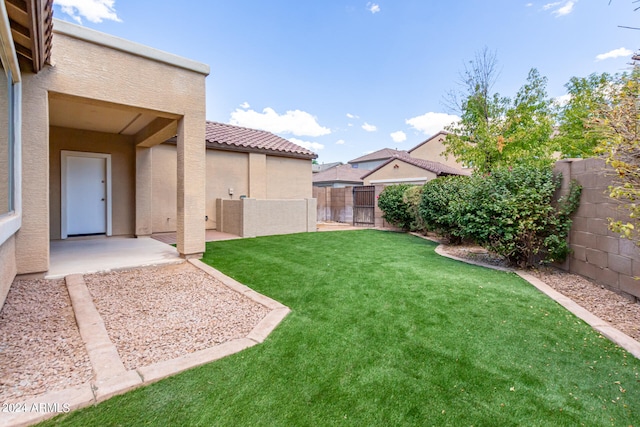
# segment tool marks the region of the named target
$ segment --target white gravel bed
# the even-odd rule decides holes
[[[88,382],[92,377],[92,368],[84,345],[79,334],[73,311],[64,280],[31,279],[33,280],[18,280],[13,283],[0,313],[0,403],[14,403],[37,396],[49,391],[61,390]]]
[[[131,369],[171,359],[228,341],[246,336],[268,313],[269,309],[228,288],[207,274],[188,263],[183,264],[83,276],[98,311],[103,319],[110,338],[115,345],[126,368]]]

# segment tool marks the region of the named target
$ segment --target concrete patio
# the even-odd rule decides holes
[[[147,237],[138,238],[124,237],[97,237],[51,241],[50,246],[50,267],[44,278],[50,279],[61,278],[71,274],[84,274],[156,265],[179,263],[183,261],[175,247],[171,245],[176,243],[177,236],[175,232],[155,234],[151,238]],[[237,239],[241,237],[235,235],[219,232],[215,230],[207,230],[205,237],[207,242],[211,241]]]
[[[169,245],[150,238],[102,237],[88,239],[56,241],[52,241],[50,245],[50,265],[49,270],[44,277],[48,279],[60,278],[73,274],[85,274],[153,265],[179,263],[184,261],[179,255],[175,247]]]

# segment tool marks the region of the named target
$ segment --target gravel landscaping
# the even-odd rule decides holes
[[[170,359],[214,346],[221,343],[246,336],[270,310],[231,290],[207,274],[188,263],[183,264],[83,276],[98,311],[103,319],[109,336],[116,347],[126,368],[131,369]]]
[[[61,390],[88,382],[92,376],[92,368],[83,342],[80,337],[64,280],[18,280],[13,283],[0,314],[0,403],[13,403],[31,398],[52,390]]]
[[[97,308],[126,368],[132,369],[171,359],[247,335],[268,313],[269,309],[231,290],[212,277],[188,263],[83,276]],[[89,382],[93,376],[91,364],[78,330],[70,300],[64,280],[31,279],[14,281],[0,315],[0,403],[16,403],[52,391],[61,390]]]

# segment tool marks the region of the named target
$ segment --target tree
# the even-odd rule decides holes
[[[486,173],[499,166],[509,166],[520,164],[550,163],[552,151],[550,142],[553,120],[551,102],[546,93],[546,78],[541,76],[536,69],[531,69],[525,84],[518,92],[513,101],[491,91],[497,79],[497,61],[495,55],[485,49],[469,62],[461,75],[461,83],[464,89],[453,96],[449,95],[449,105],[455,104],[450,100],[456,101],[461,119],[447,128],[449,134],[444,142],[446,155],[452,155],[460,161],[473,167],[477,173]]]
[[[601,136],[589,129],[590,123],[599,107],[605,104],[612,85],[612,76],[606,73],[600,74],[594,73],[587,77],[572,77],[566,85],[569,99],[565,105],[560,107],[559,118],[558,134],[554,140],[557,151],[561,152],[564,157],[574,158],[578,157],[582,158],[594,156],[594,151],[599,144]]]
[[[613,81],[611,98],[607,101],[600,104],[590,122],[595,133],[600,139],[599,151],[605,155],[608,163],[616,172],[613,185],[609,188],[611,197],[622,202],[628,213],[628,221],[619,221],[609,218],[609,224],[611,229],[640,244],[640,228],[636,226],[640,217],[640,66],[636,65],[631,72],[616,76]]]

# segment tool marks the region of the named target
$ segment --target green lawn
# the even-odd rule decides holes
[[[51,421],[71,425],[117,425],[284,426],[377,425],[492,426],[511,425],[534,426],[640,426],[640,363],[517,276],[464,264],[434,254],[435,244],[410,235],[369,230],[303,234],[208,243],[204,261],[249,286],[289,306],[293,311],[264,343],[227,358]]]

